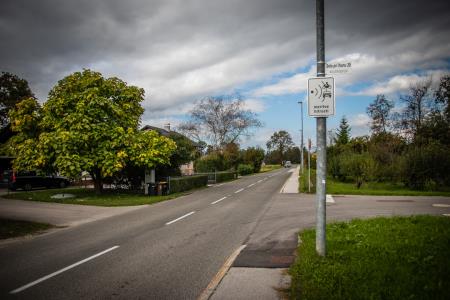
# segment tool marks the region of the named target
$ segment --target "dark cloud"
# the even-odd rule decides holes
[[[65,75],[85,67],[94,68],[109,76],[118,76],[127,81],[145,88],[149,99],[145,104],[154,112],[194,99],[202,95],[222,92],[250,81],[265,80],[280,72],[292,72],[307,65],[315,56],[315,1],[277,0],[177,1],[154,1],[146,0],[116,1],[2,0],[0,15],[0,69],[12,72],[29,80],[36,94],[43,100],[51,87]],[[332,58],[352,53],[372,54],[378,57],[392,55],[409,50],[419,53],[432,53],[423,60],[423,64],[448,59],[450,10],[448,1],[379,1],[326,1],[326,22],[327,56]]]

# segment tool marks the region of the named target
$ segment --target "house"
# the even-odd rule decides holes
[[[170,123],[164,125],[164,128],[161,128],[153,126],[147,125],[142,128],[142,130],[153,130],[157,132],[161,135],[169,138],[180,137],[184,138],[190,141],[196,148],[200,148],[199,144],[191,140],[185,136],[175,131],[172,131],[170,127]],[[193,175],[194,173],[194,161],[190,161],[190,162],[180,165],[179,167],[181,175],[185,176],[186,175]]]

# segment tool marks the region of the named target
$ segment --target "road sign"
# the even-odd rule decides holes
[[[327,63],[326,66],[326,73],[329,74],[338,74],[349,73],[352,67],[352,63],[350,62],[343,62],[345,63],[340,62],[338,63]]]
[[[327,117],[335,114],[335,85],[333,77],[319,77],[315,78],[308,78],[308,112],[309,116],[316,117]]]

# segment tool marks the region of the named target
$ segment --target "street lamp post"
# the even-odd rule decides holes
[[[304,164],[303,159],[304,161],[303,154],[303,147],[304,149],[303,142],[303,101],[298,101],[299,105],[300,103],[301,111],[301,148],[300,150],[301,154],[300,167],[300,171],[302,175],[303,173],[303,166]]]

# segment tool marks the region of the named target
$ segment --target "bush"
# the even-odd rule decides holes
[[[216,183],[227,181],[231,180],[236,179],[237,175],[237,173],[235,172],[217,172],[215,175]]]
[[[441,187],[448,186],[450,183],[450,154],[449,156],[450,150],[449,148],[439,144],[430,144],[432,145],[418,146],[411,146],[410,148],[403,157],[401,171],[402,181],[410,188],[421,190],[428,188],[429,189],[437,189]]]
[[[197,175],[193,176],[189,176],[181,177],[170,178],[170,188],[169,192],[170,194],[184,191],[190,190],[194,188],[206,186],[208,181],[208,176],[206,175]]]
[[[252,165],[244,164],[240,164],[238,167],[238,173],[241,175],[245,175],[252,174],[254,169]]]
[[[207,172],[222,171],[226,169],[225,162],[223,155],[219,153],[215,152],[214,152],[200,158],[195,161],[194,169],[195,167],[196,172],[202,172],[200,173]]]
[[[242,152],[241,157],[242,155],[242,161],[243,163],[248,165],[252,165],[254,173],[258,173],[260,171],[262,163],[264,159],[265,154],[263,149],[259,148],[249,147],[249,148],[243,151]]]
[[[370,180],[373,176],[375,168],[375,163],[371,156],[367,152],[360,154],[349,154],[342,157],[341,166],[343,173],[355,182],[357,188],[359,189],[363,183]]]

